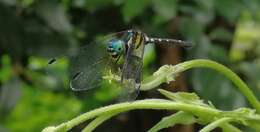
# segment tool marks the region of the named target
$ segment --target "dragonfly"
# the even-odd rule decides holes
[[[173,45],[178,45],[184,47],[189,47],[192,45],[190,42],[174,39],[158,38],[154,37],[150,37],[140,30],[135,30],[131,29],[107,35],[101,39],[94,42],[86,45],[80,48],[76,53],[76,55],[66,55],[64,56],[70,58],[69,83],[70,88],[74,91],[80,91],[87,90],[100,87],[103,81],[111,76],[120,88],[120,92],[119,98],[120,102],[129,101],[135,100],[139,94],[141,83],[143,61],[144,51],[146,45],[151,44],[162,45],[160,44]],[[62,57],[54,58],[49,60],[48,65],[49,68],[53,67]],[[108,81],[111,83],[111,80]]]

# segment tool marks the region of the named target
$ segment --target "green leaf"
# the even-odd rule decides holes
[[[123,6],[122,11],[125,23],[126,22],[130,22],[131,19],[137,16],[143,12],[148,5],[150,1],[148,0],[126,0]]]
[[[41,90],[40,88],[32,87],[28,85],[22,85],[21,89],[23,94],[16,106],[11,112],[10,110],[10,114],[4,124],[8,128],[10,128],[10,131],[39,131],[43,129],[42,123],[43,124],[56,124],[62,121],[70,119],[78,114],[82,108],[82,103],[77,99],[73,96],[68,94],[66,95],[62,93],[54,93],[50,91],[46,90]],[[25,116],[25,112],[26,114],[26,120],[24,120]]]
[[[64,8],[59,4],[51,1],[42,1],[38,3],[37,3],[36,7],[35,7],[38,14],[42,19],[46,21],[49,26],[55,30],[61,33],[68,33],[72,31],[72,25],[71,25]]]
[[[209,35],[211,39],[217,39],[221,40],[228,41],[232,40],[233,36],[233,34],[231,32],[224,28],[220,27],[219,28],[215,28]]]
[[[176,124],[186,124],[184,125],[192,124],[196,122],[196,120],[194,116],[192,114],[180,111],[181,112],[178,112],[170,116],[166,117],[165,117],[158,123],[147,132],[156,132],[164,128],[167,128],[175,125]]]
[[[164,82],[168,83],[172,81],[175,81],[175,77],[177,76],[178,70],[182,69],[180,68],[182,67],[176,68],[170,65],[165,65],[161,67],[160,68],[160,69],[155,72],[154,72],[153,76],[159,77],[163,77],[164,78]]]
[[[177,101],[184,102],[188,100],[195,100],[193,101],[197,100],[195,101],[199,100],[199,97],[194,93],[188,93],[184,92],[172,93],[162,89],[157,90],[162,93],[160,94],[162,94],[171,99]]]
[[[177,102],[181,102],[186,103],[199,105],[204,106],[208,106],[208,105],[203,103],[203,100],[199,100],[201,99],[194,93],[190,93],[182,92],[172,93],[165,90],[159,89],[158,91],[162,94],[168,98]]]
[[[259,120],[258,122],[256,121],[248,121],[248,125],[249,127],[254,129],[258,131],[260,131],[260,129]]]
[[[241,2],[240,0],[240,2],[236,0],[216,0],[215,3],[217,13],[222,16],[227,20],[230,22],[235,22],[235,21],[238,17],[241,12],[241,11],[243,8]]]
[[[84,4],[85,4],[86,9],[91,12],[92,12],[96,10],[101,9],[105,7],[109,6],[113,4],[113,0],[85,0],[81,2]],[[79,6],[82,4],[80,3],[76,4]]]
[[[2,4],[11,5],[12,6],[17,4],[17,1],[15,0],[0,0],[0,1]]]
[[[28,7],[32,5],[35,1],[36,0],[22,0],[20,1],[21,3],[24,7]]]
[[[235,118],[237,119],[238,121],[239,119],[242,124],[250,126],[252,128],[257,129],[255,130],[260,130],[260,125],[259,127],[260,122],[259,119],[260,121],[260,116],[258,115],[256,115],[256,110],[247,108],[240,108],[233,111],[235,112],[240,116]],[[246,117],[248,118],[243,118]]]
[[[189,17],[182,17],[180,20],[179,30],[182,35],[185,36],[190,39],[195,40],[199,40],[203,34],[205,26],[206,25],[204,25],[200,22],[197,20],[193,19]]]
[[[151,76],[147,78],[143,81],[142,80],[141,90],[148,90],[152,87],[156,87],[163,83],[168,83],[172,81],[175,81],[175,77],[179,74],[178,73],[182,71],[184,69],[180,66],[173,66],[169,65],[165,65],[160,68],[160,69],[155,72],[154,72],[153,76]]]
[[[153,0],[153,4],[154,10],[160,17],[166,21],[170,19],[171,19],[176,16],[177,3],[176,0]]]
[[[5,83],[3,82],[7,82],[10,78],[11,80],[12,74],[11,58],[7,55],[3,55],[0,59],[1,62],[0,63],[2,66],[0,69],[0,82]]]

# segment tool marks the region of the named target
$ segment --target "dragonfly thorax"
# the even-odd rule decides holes
[[[119,39],[113,39],[109,41],[107,46],[107,50],[108,52],[112,57],[117,59],[119,57],[125,52],[125,42]]]

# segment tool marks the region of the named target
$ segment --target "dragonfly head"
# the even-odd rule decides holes
[[[118,58],[121,54],[122,55],[125,50],[125,42],[121,40],[117,39],[113,39],[109,41],[107,46],[107,50],[110,55],[114,58]]]

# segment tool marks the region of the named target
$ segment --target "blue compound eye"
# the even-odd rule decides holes
[[[107,50],[112,57],[114,58],[122,54],[124,50],[124,45],[125,45],[124,41],[117,39],[113,39],[108,42]]]

